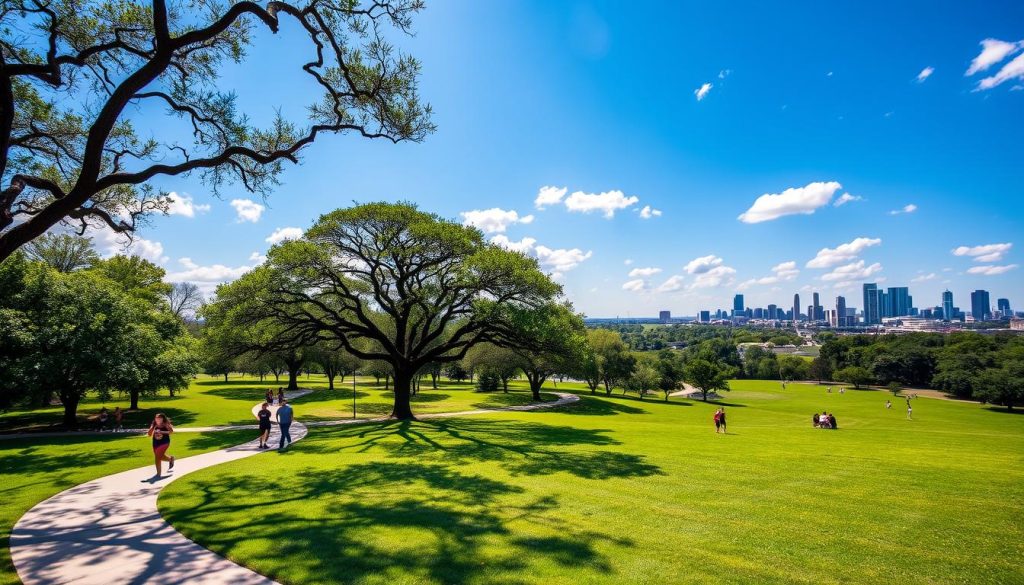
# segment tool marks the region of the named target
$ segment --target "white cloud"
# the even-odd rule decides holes
[[[691,289],[709,288],[723,286],[729,286],[734,283],[736,270],[728,266],[717,266],[705,272],[698,275],[695,280],[690,286]]]
[[[974,58],[968,70],[966,71],[965,76],[969,76],[985,70],[1004,59],[1008,56],[1024,48],[1024,41],[1015,43],[989,38],[980,42],[983,48],[980,54]]]
[[[889,213],[890,215],[907,214],[915,212],[919,208],[914,204],[908,204],[897,210],[891,210]]]
[[[566,187],[559,188],[552,186],[542,186],[539,190],[534,202],[536,208],[542,210],[548,206],[560,204],[565,195],[567,191]]]
[[[216,264],[205,266],[196,264],[190,257],[181,257],[178,261],[183,270],[168,273],[164,280],[168,282],[192,282],[198,285],[201,291],[206,295],[212,294],[217,285],[235,280],[256,266],[254,265],[244,265],[236,267],[231,267],[220,264]]]
[[[796,214],[813,214],[816,209],[829,203],[834,193],[841,188],[840,183],[833,181],[828,182],[813,182],[804,187],[787,189],[780,194],[764,194],[757,198],[752,206],[745,212],[737,217],[743,223],[757,223],[776,219],[784,216]]]
[[[834,201],[833,206],[838,207],[851,202],[861,201],[864,199],[860,196],[856,196],[849,193],[844,193]]]
[[[926,66],[917,76],[918,83],[922,83],[930,77],[934,72],[934,68],[930,66]]]
[[[745,281],[738,286],[739,290],[744,290],[756,285],[762,285],[775,284],[784,281],[790,281],[795,279],[799,274],[799,270],[795,261],[786,261],[775,266],[771,269],[774,274],[756,279],[752,279]]]
[[[652,267],[648,267],[644,268],[636,268],[630,271],[627,275],[631,278],[642,277],[649,277],[662,272],[662,268]]]
[[[638,196],[625,196],[621,190],[613,190],[596,194],[577,191],[572,193],[565,201],[566,208],[572,212],[589,213],[600,210],[606,219],[612,219],[617,210],[625,209],[639,202]]]
[[[718,75],[719,79],[724,79],[732,73],[731,69],[725,69],[720,71]]]
[[[680,275],[673,275],[660,285],[657,287],[657,291],[663,293],[674,292],[682,289],[683,285],[684,277]]]
[[[719,266],[723,263],[723,259],[712,254],[707,256],[695,258],[688,263],[683,269],[689,274],[700,274],[708,272],[714,267]]]
[[[624,260],[624,265],[628,266],[633,264],[633,259],[629,258],[628,258]]]
[[[694,91],[697,101],[702,101],[707,95],[713,87],[712,83],[708,82],[703,84],[703,85]]]
[[[564,249],[553,249],[543,245],[537,245],[535,238],[525,237],[519,241],[513,241],[503,234],[492,237],[491,242],[510,250],[526,254],[536,258],[542,268],[551,271],[558,279],[565,272],[573,269],[593,255],[591,251],[584,252],[578,248]]]
[[[867,248],[881,244],[881,238],[873,238],[859,237],[850,242],[842,244],[834,248],[822,248],[813,259],[807,262],[806,267],[811,268],[825,268],[846,262],[855,258],[859,255]]]
[[[135,235],[129,240],[128,236],[115,232],[105,225],[88,230],[87,236],[92,238],[95,247],[101,256],[108,257],[120,254],[138,256],[156,264],[164,264],[169,259],[164,253],[164,246],[160,241],[151,240]]]
[[[247,199],[233,199],[229,204],[235,209],[237,216],[237,220],[239,223],[248,221],[254,223],[258,222],[265,208],[263,205]]]
[[[203,213],[208,212],[212,207],[208,204],[195,204],[191,196],[174,192],[170,192],[168,198],[169,202],[168,215],[178,215],[191,218],[198,213]]]
[[[622,286],[622,289],[627,291],[638,292],[645,290],[647,286],[646,282],[642,279],[636,279],[625,282]]]
[[[661,210],[655,209],[648,205],[645,205],[640,211],[640,217],[644,219],[649,219],[653,217],[659,217],[663,214]]]
[[[1024,54],[1021,54],[1005,65],[994,75],[983,79],[979,81],[976,91],[991,89],[1009,80],[1024,80]]]
[[[974,266],[967,270],[967,274],[977,274],[991,276],[1002,274],[1018,267],[1017,263],[1003,266],[992,265]]]
[[[916,277],[911,280],[912,283],[926,282],[927,281],[936,279],[937,275],[934,273],[930,273],[926,274],[923,274]]]
[[[881,263],[876,263],[866,266],[864,260],[860,260],[856,262],[837,267],[832,271],[821,276],[821,279],[827,281],[855,281],[864,279],[882,270]]]
[[[508,226],[516,223],[525,224],[531,223],[535,219],[533,215],[520,216],[515,210],[506,210],[496,207],[484,210],[471,210],[460,214],[463,218],[463,224],[469,226],[474,226],[480,229],[485,233],[498,233],[505,232]]]
[[[1013,247],[1012,243],[1007,242],[967,247],[969,246],[960,246],[952,250],[952,254],[956,256],[965,256],[973,258],[976,262],[996,262],[1002,260],[1004,255]]]
[[[249,257],[249,261],[256,264],[260,264],[264,263],[268,258],[264,255],[254,251]]]
[[[273,233],[264,240],[272,245],[280,243],[286,240],[293,240],[301,238],[303,234],[303,229],[296,227],[276,228]]]

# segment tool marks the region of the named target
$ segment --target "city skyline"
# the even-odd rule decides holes
[[[913,287],[916,299],[938,299],[948,286],[960,300],[979,287],[1010,300],[1024,289],[1018,235],[1024,232],[1023,193],[1018,170],[1024,146],[1007,127],[1024,116],[1024,74],[1013,73],[1024,60],[1024,5],[1008,3],[991,12],[956,3],[868,3],[834,27],[834,9],[811,3],[776,6],[748,3],[745,24],[729,18],[735,7],[669,5],[656,20],[609,3],[450,3],[430,4],[417,21],[417,37],[395,41],[423,61],[420,95],[433,105],[438,131],[420,144],[395,144],[351,138],[328,138],[305,151],[302,165],[286,167],[280,187],[265,201],[233,186],[216,198],[194,177],[175,177],[153,185],[175,195],[170,217],[159,217],[139,233],[132,250],[166,268],[169,280],[197,282],[207,294],[260,263],[271,245],[301,235],[321,214],[357,202],[409,200],[446,218],[478,226],[492,242],[528,253],[559,280],[576,308],[590,316],[655,315],[663,308],[690,315],[741,292],[749,306],[791,306],[791,294],[819,292],[825,307],[839,294],[856,300],[862,282]],[[280,81],[272,86],[231,66],[225,75],[238,89],[238,107],[259,123],[268,122],[278,107],[300,116],[310,89],[280,49],[297,31],[283,30],[255,46],[252,58]],[[140,110],[132,114],[144,136],[182,133],[181,121]],[[109,231],[92,234],[104,255],[121,250]]]

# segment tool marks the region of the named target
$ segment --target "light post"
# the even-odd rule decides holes
[[[353,391],[352,402],[353,413],[352,416],[354,420],[356,417],[356,379],[357,371],[353,371],[352,374]]]

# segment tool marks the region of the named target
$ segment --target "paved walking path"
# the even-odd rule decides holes
[[[10,535],[10,552],[19,576],[25,585],[51,585],[72,583],[76,585],[112,585],[154,583],[161,585],[276,585],[273,581],[216,554],[181,535],[160,516],[157,506],[159,491],[170,482],[193,471],[262,453],[256,440],[238,446],[178,460],[173,471],[161,478],[155,478],[153,465],[100,478],[64,491],[36,505],[19,520]],[[559,400],[522,406],[423,415],[419,418],[443,418],[501,411],[524,411],[563,406],[580,400],[575,394],[555,392]],[[371,423],[390,419],[347,419],[337,421],[309,423],[313,426]],[[296,442],[307,434],[306,426],[296,421],[292,426],[292,438]],[[277,445],[278,431],[275,426],[268,444]],[[290,394],[289,399],[310,392],[301,391]]]

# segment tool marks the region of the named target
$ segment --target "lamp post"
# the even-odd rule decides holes
[[[356,378],[357,372],[353,370],[352,374],[353,390],[353,397],[352,395],[353,402],[352,404],[353,412],[352,416],[354,420],[356,417]]]

